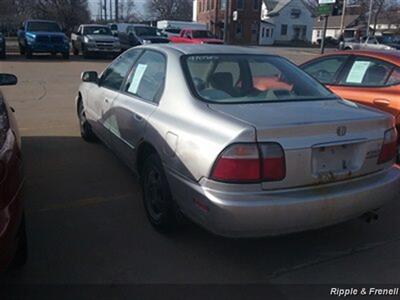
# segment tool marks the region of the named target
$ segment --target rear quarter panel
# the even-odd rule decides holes
[[[152,144],[157,150],[166,168],[193,181],[197,181],[204,177],[209,176],[212,167],[217,157],[225,147],[234,142],[254,142],[256,139],[254,127],[242,121],[237,120],[227,115],[211,110],[206,103],[194,98],[187,86],[180,63],[180,55],[168,55],[167,72],[164,92],[157,108],[149,119],[143,140]]]

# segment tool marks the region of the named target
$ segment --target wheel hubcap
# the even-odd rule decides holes
[[[151,170],[147,175],[145,187],[146,203],[149,212],[152,218],[158,221],[165,210],[164,200],[162,193],[162,187],[160,174],[155,170]]]

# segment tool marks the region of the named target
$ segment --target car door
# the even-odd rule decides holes
[[[109,145],[111,145],[110,132],[115,131],[115,121],[112,117],[111,109],[113,102],[118,96],[120,92],[120,89],[125,78],[128,74],[136,58],[139,56],[140,52],[127,52],[120,56],[107,67],[100,77],[97,87],[90,90],[90,95],[89,99],[88,112],[91,115],[95,122],[93,128],[102,140]]]
[[[113,147],[117,153],[121,156],[133,170],[135,167],[136,150],[143,138],[145,130],[148,125],[147,121],[151,115],[156,109],[164,88],[164,84],[166,71],[166,57],[161,53],[154,50],[145,50],[137,60],[132,69],[122,89],[121,95],[114,101],[112,110],[116,120],[117,132],[113,137]]]
[[[400,68],[384,61],[364,56],[356,56],[347,64],[346,68],[339,79],[336,85],[330,87],[332,90],[343,98],[380,109],[397,116],[399,111],[398,104],[400,100],[400,91],[399,87],[400,75]]]

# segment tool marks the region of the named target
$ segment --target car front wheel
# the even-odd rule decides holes
[[[162,164],[161,160],[157,154],[151,154],[145,159],[141,181],[143,193],[143,198],[144,204],[149,221],[157,231],[165,233],[170,232],[177,228],[182,217],[181,213],[178,208],[173,199],[165,173]]]
[[[87,120],[82,100],[80,100],[78,106],[78,114],[81,137],[86,141],[89,142],[93,142],[97,141],[97,137],[96,136],[92,130],[91,126]]]

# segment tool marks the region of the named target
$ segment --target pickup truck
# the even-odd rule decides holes
[[[385,44],[382,39],[381,42],[378,37],[372,36],[368,36],[370,37],[366,37],[362,38],[360,42],[341,42],[340,45],[340,49],[349,50],[396,50],[396,48],[392,46]]]
[[[169,37],[169,40],[173,43],[180,43],[201,44],[223,44],[223,41],[219,39],[215,38],[215,37],[212,33],[207,30],[187,29],[182,29],[179,35],[180,36],[173,36]]]
[[[121,50],[121,46],[118,38],[113,35],[111,30],[109,26],[92,24],[88,25],[83,24],[79,26],[78,30],[74,33],[71,34],[71,39],[72,47],[74,55],[79,55],[80,51],[85,58],[89,57],[93,54],[107,54],[111,55],[115,57],[120,54]]]
[[[0,59],[4,59],[6,56],[6,45],[5,38],[0,31]]]
[[[27,58],[31,58],[34,53],[49,53],[54,54],[61,53],[64,59],[69,59],[69,53],[70,49],[69,40],[65,34],[62,31],[59,25],[55,21],[39,20],[26,20],[18,31],[18,42],[21,55],[25,55]]]

